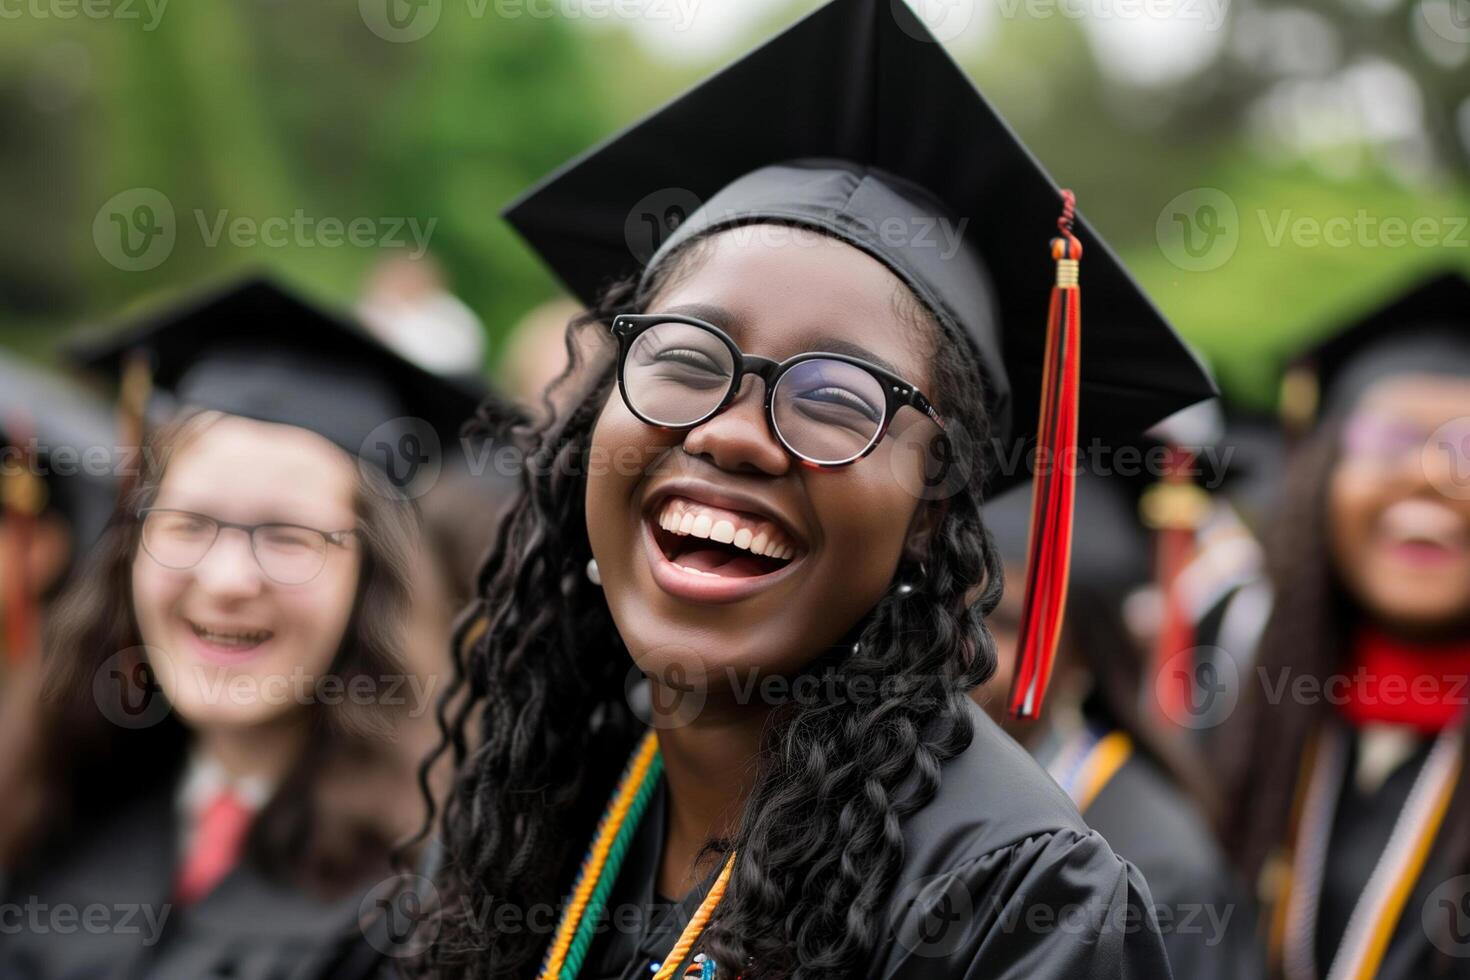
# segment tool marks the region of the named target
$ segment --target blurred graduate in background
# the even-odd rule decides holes
[[[397,737],[409,718],[429,716],[437,675],[415,668],[410,604],[424,601],[425,546],[413,499],[428,491],[480,394],[418,369],[355,328],[265,281],[251,280],[150,315],[133,327],[76,348],[79,360],[112,374],[141,354],[151,382],[150,429],[141,474],[122,499],[93,555],[55,611],[44,640],[49,689],[31,718],[39,751],[0,788],[8,812],[0,843],[6,901],[36,908],[39,923],[0,945],[3,976],[351,977],[366,952],[358,917],[366,893],[388,875],[390,848],[423,821],[416,745],[407,758]],[[46,909],[134,908],[132,927],[67,932],[45,927]]]
[[[1263,972],[1255,941],[1253,912],[1210,829],[1219,794],[1202,761],[1174,728],[1156,714],[1146,650],[1125,609],[1153,580],[1151,533],[1140,523],[1138,499],[1149,479],[1080,474],[1066,623],[1045,714],[1037,721],[1017,721],[1004,712],[1020,618],[1019,583],[1024,582],[1031,500],[1025,491],[1011,491],[986,504],[983,512],[1006,566],[1007,592],[987,621],[996,640],[1000,670],[974,697],[1028,749],[1075,802],[1087,822],[1121,856],[1135,864],[1149,883],[1174,975],[1183,978],[1251,978]]]
[[[1290,978],[1465,976],[1467,946],[1462,915],[1470,866],[1470,781],[1463,778],[1470,654],[1470,283],[1454,272],[1418,284],[1302,355],[1293,366],[1296,403],[1282,406],[1289,417],[1312,422],[1292,449],[1278,521],[1267,542],[1274,606],[1240,705],[1222,735],[1228,765],[1226,843],[1269,906],[1270,963],[1275,975]]]
[[[116,500],[115,474],[121,462],[116,457],[112,419],[106,405],[78,385],[0,351],[0,625],[0,650],[9,665],[31,659],[36,653],[43,608],[59,592],[80,557],[86,554],[100,535]]]

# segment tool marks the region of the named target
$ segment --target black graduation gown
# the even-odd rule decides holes
[[[1318,911],[1316,943],[1318,970],[1325,972],[1344,935],[1351,914],[1389,840],[1390,835],[1434,742],[1429,737],[1370,793],[1360,791],[1351,775],[1356,768],[1358,745],[1354,737],[1346,762],[1347,770],[1334,818]],[[1381,980],[1418,980],[1437,976],[1470,977],[1470,918],[1463,913],[1470,905],[1470,881],[1448,891],[1444,886],[1457,876],[1443,865],[1438,847],[1432,850],[1397,923],[1376,976]],[[1451,921],[1441,899],[1458,905],[1455,921],[1461,934],[1450,935]],[[1447,823],[1439,829],[1440,840],[1450,831]],[[1451,955],[1441,954],[1435,940]]]
[[[171,791],[153,793],[108,820],[38,872],[3,883],[5,906],[22,910],[0,936],[0,980],[132,980],[136,978],[270,980],[354,977],[365,941],[356,921],[366,890],[327,902],[272,882],[242,863],[208,895],[187,908],[171,904],[170,893],[176,866],[176,825]],[[92,928],[83,927],[88,915],[95,916]]]
[[[1135,751],[1100,791],[1084,813],[1085,822],[1104,837],[1114,851],[1137,867],[1149,884],[1174,976],[1191,980],[1247,980],[1264,975],[1264,952],[1257,943],[1255,912],[1232,873],[1218,845],[1196,809],[1151,760]]]
[[[1015,741],[972,704],[973,744],[945,765],[936,798],[905,822],[906,849],[898,880],[883,917],[888,928],[863,976],[891,980],[1019,980],[1025,978],[1132,978],[1162,980],[1170,975],[1162,940],[1152,921],[1150,892],[1139,871],[1115,855],[1100,835],[1088,829],[1069,798]],[[654,888],[664,832],[664,799],[662,787],[646,813],[609,900],[607,913],[580,975],[589,980],[647,980],[703,897],[708,883],[671,908],[658,906]]]

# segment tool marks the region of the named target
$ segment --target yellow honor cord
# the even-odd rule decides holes
[[[611,805],[599,825],[582,871],[578,878],[570,903],[559,924],[540,977],[545,980],[558,978],[580,921],[606,862],[608,854],[642,782],[658,751],[658,742],[651,730],[644,737],[622,782],[618,787]]]
[[[1079,812],[1085,812],[1132,754],[1133,744],[1129,736],[1120,731],[1113,731],[1099,741],[1089,754],[1083,766],[1076,802]]]

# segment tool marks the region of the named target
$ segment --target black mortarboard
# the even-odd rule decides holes
[[[995,416],[1021,439],[1035,431],[1041,384],[1048,296],[1055,272],[1046,249],[1063,202],[1055,184],[911,10],[895,0],[835,0],[707,81],[548,177],[507,208],[505,215],[582,302],[592,304],[603,285],[634,272],[651,257],[636,241],[646,228],[702,203],[661,246],[710,227],[769,219],[816,226],[871,252],[903,278],[933,309],[976,341],[989,377]],[[1082,362],[1081,439],[1113,443],[1214,392],[1208,375],[1100,238],[1079,218],[1076,231],[1084,247],[1082,279],[1087,295]],[[935,226],[920,227],[935,217],[964,230],[965,248],[950,256]],[[882,220],[898,217],[911,232],[899,246],[883,240]],[[1015,482],[1026,474],[1004,473],[996,483]]]
[[[252,277],[140,315],[130,326],[71,342],[67,352],[77,364],[119,376],[128,360],[140,352],[148,359],[153,401],[150,418],[183,407],[212,409],[265,421],[296,425],[319,433],[351,453],[394,470],[401,456],[400,440],[412,433],[421,452],[432,448],[421,443],[426,428],[432,430],[446,453],[456,445],[460,426],[473,413],[485,390],[467,381],[437,376],[404,359],[347,319],[308,302],[266,278]]]
[[[1044,445],[1054,451],[1096,439],[1113,446],[1175,411],[1215,393],[1206,372],[1101,240],[1079,217],[1073,225],[1071,199],[1060,191],[913,12],[897,0],[834,0],[738,62],[544,180],[505,210],[506,217],[584,303],[593,304],[604,285],[643,269],[644,277],[679,243],[707,231],[760,222],[793,224],[828,234],[871,254],[903,280],[951,334],[968,338],[979,355],[996,437],[1026,441],[1046,418]],[[1065,599],[1066,557],[1071,535],[1071,480],[1054,465],[1039,473],[1035,505],[1044,516],[1032,552],[1049,556],[1028,584],[1014,711],[1034,715],[1044,689]],[[1078,341],[1077,263],[1088,294],[1086,339]],[[1003,467],[989,478],[994,491],[1027,475]],[[945,248],[945,229],[959,237],[953,248]]]
[[[1419,373],[1470,376],[1470,281],[1459,271],[1445,271],[1396,291],[1390,299],[1366,315],[1336,329],[1290,359],[1283,379],[1280,409],[1288,427],[1299,432],[1319,419],[1347,412],[1371,384],[1396,374]]]

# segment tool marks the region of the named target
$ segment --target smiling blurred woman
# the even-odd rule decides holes
[[[1292,978],[1460,976],[1470,947],[1461,913],[1470,883],[1470,781],[1461,776],[1467,746],[1466,707],[1470,702],[1470,356],[1470,283],[1453,272],[1420,285],[1303,357],[1283,390],[1284,409],[1299,416],[1322,409],[1287,471],[1280,533],[1271,538],[1274,606],[1244,701],[1221,743],[1233,756],[1227,843],[1271,907],[1271,960],[1276,975]]]
[[[54,616],[46,640],[49,694],[37,707],[33,756],[0,787],[8,808],[0,839],[6,901],[25,919],[0,946],[0,973],[7,977],[350,977],[374,958],[357,923],[365,892],[390,874],[390,848],[421,822],[413,760],[397,756],[393,738],[413,706],[405,630],[421,544],[415,508],[386,473],[355,455],[369,429],[407,414],[408,405],[442,420],[474,401],[431,392],[439,383],[266,283],[252,282],[104,341],[99,364],[145,352],[159,388],[176,395],[183,409],[144,446],[142,472],[122,500],[87,567]],[[276,341],[267,353],[241,343],[243,330],[251,344]]]
[[[462,703],[446,735],[460,765],[442,827],[446,860],[425,968],[438,976],[632,978],[1166,976],[1168,969],[1142,878],[1087,828],[1066,796],[965,694],[994,670],[996,654],[981,617],[1000,595],[1000,566],[980,519],[979,488],[1023,475],[997,466],[995,450],[1020,445],[1044,396],[1056,398],[1059,429],[1077,378],[1041,385],[1051,275],[1045,241],[1065,213],[1053,256],[1063,263],[1052,352],[1075,343],[1075,291],[1065,288],[1079,249],[1068,204],[905,5],[874,0],[839,0],[529,194],[508,215],[593,311],[568,339],[578,357],[535,425],[487,410],[484,424],[529,452],[523,491],[482,571],[481,616],[461,634]],[[1211,390],[1196,364],[1105,249],[1090,239],[1091,279],[1103,288],[1095,359],[1083,385],[1083,431],[1099,436],[1104,397],[1114,425],[1139,428]],[[1130,373],[1143,351],[1173,374],[1167,388]],[[629,234],[659,230],[640,274]],[[1045,678],[1021,690],[1020,707],[1034,714]],[[1065,528],[1068,514],[1047,506],[1048,532]]]

